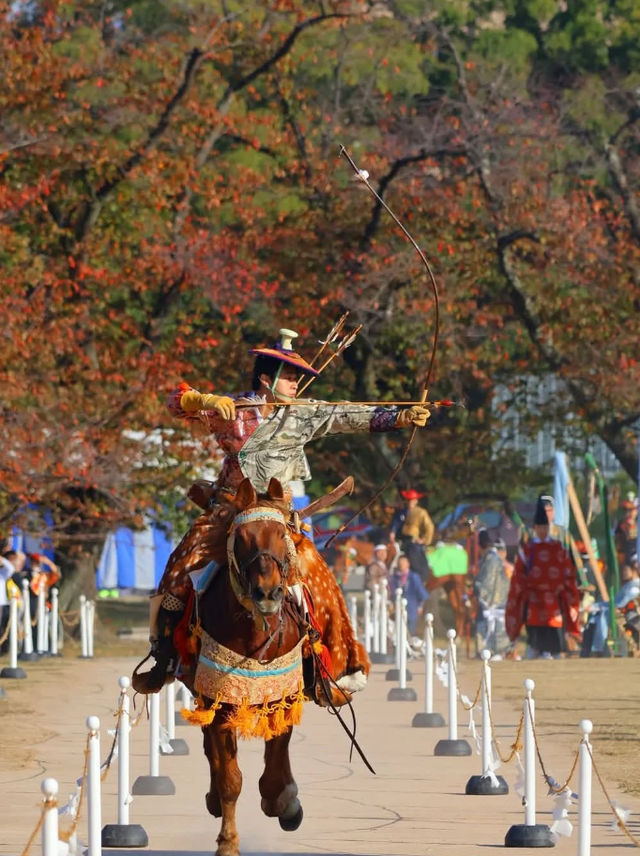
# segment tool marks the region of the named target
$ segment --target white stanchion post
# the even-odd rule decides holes
[[[524,742],[525,789],[524,796],[525,818],[525,825],[532,826],[536,824],[536,809],[535,766],[536,762],[534,730],[535,716],[535,703],[532,697],[532,692],[535,687],[535,682],[531,679],[526,679],[524,683],[526,694],[524,705]]]
[[[96,716],[89,716],[86,721],[89,732],[89,752],[87,774],[87,793],[88,841],[87,856],[101,856],[102,851],[101,844],[101,808],[100,751],[100,719]]]
[[[399,685],[402,690],[406,689],[407,683],[406,677],[407,663],[407,608],[408,602],[406,598],[402,598],[401,605],[400,619],[401,623],[401,639],[399,664]]]
[[[555,842],[549,826],[542,824],[536,824],[536,811],[535,802],[536,798],[535,783],[536,758],[534,729],[535,717],[535,705],[532,695],[536,683],[531,679],[525,679],[524,686],[526,693],[523,710],[524,780],[524,788],[523,803],[525,810],[524,824],[514,825],[509,829],[505,838],[505,846],[530,847],[549,847],[554,846]]]
[[[26,658],[34,658],[33,639],[31,621],[30,598],[29,582],[25,579],[21,582],[22,592],[23,614],[23,656]]]
[[[154,776],[159,776],[159,728],[160,724],[159,707],[159,693],[154,693],[149,696],[150,708],[149,731],[149,750],[150,754],[149,775]]]
[[[50,642],[49,651],[52,656],[58,656],[58,628],[59,616],[58,589],[54,586],[51,590],[50,632]]]
[[[26,678],[26,674],[22,668],[18,667],[18,598],[14,596],[9,599],[9,666],[5,667],[0,670],[0,678]]]
[[[88,658],[88,644],[87,615],[87,597],[83,594],[79,596],[80,609],[79,607],[80,617],[81,654],[82,658]]]
[[[480,776],[471,776],[466,785],[465,793],[476,795],[504,794],[508,793],[508,786],[503,777],[497,776],[493,770],[492,755],[492,746],[493,740],[490,709],[491,703],[491,670],[489,663],[492,655],[490,650],[484,649],[481,653],[482,663],[481,690],[482,731],[481,740],[482,772]]]
[[[357,599],[355,595],[351,595],[349,598],[349,612],[351,624],[355,635],[358,636],[358,616]]]
[[[126,676],[121,676],[119,680],[120,692],[120,719],[118,731],[118,808],[117,812],[118,824],[123,825],[129,824],[130,780],[130,733],[131,729],[130,718],[130,700],[127,692],[130,685],[130,679]]]
[[[427,613],[425,619],[425,631],[424,635],[425,651],[425,713],[429,714],[433,714],[433,685],[434,663],[433,628],[433,623],[434,617],[432,613]]]
[[[44,797],[43,801],[45,806],[41,831],[41,836],[42,856],[58,856],[58,843],[59,839],[58,834],[59,829],[58,824],[58,812],[57,797],[59,790],[58,781],[53,778],[45,778],[41,784],[41,789]]]
[[[146,846],[148,842],[148,837],[144,829],[138,824],[129,824],[129,805],[131,801],[130,786],[130,735],[131,727],[129,690],[130,680],[127,676],[121,676],[119,680],[120,694],[120,717],[118,727],[117,745],[118,749],[118,795],[117,824],[108,824],[102,829],[101,842],[103,847],[132,846]]]
[[[37,644],[37,649],[38,653],[43,653],[47,650],[46,635],[46,624],[47,620],[46,603],[46,590],[44,584],[41,584],[37,596],[37,630],[36,634]]]
[[[434,617],[432,613],[426,613],[425,618],[424,645],[425,665],[425,688],[424,711],[416,713],[412,721],[412,726],[417,727],[440,727],[444,725],[444,719],[441,714],[433,712],[433,686],[434,664],[433,623]]]
[[[380,653],[386,657],[388,650],[388,583],[386,579],[381,583],[380,602]]]
[[[398,677],[399,685],[388,692],[387,700],[392,701],[415,701],[417,697],[414,689],[407,687],[407,600],[403,597],[400,602],[400,610],[396,617],[399,628],[399,636],[401,640],[399,655],[399,660]]]
[[[167,735],[170,751],[166,750],[162,746],[160,749],[161,755],[189,755],[189,748],[187,743],[184,739],[175,737],[176,714],[175,705],[175,689],[173,684],[168,684],[164,687],[166,724]]]
[[[456,634],[455,629],[449,629],[447,633],[448,643],[447,662],[448,688],[448,739],[439,741],[436,745],[434,755],[450,755],[459,756],[471,754],[471,748],[467,741],[457,737],[457,697],[458,693],[456,673],[456,663],[457,655],[455,642]]]
[[[455,643],[456,631],[452,629],[447,630],[448,646],[447,670],[448,678],[448,739],[452,741],[457,740],[457,696],[456,673],[456,648]]]
[[[95,601],[91,600],[86,602],[87,620],[87,656],[92,659],[94,655],[94,641],[95,619]]]
[[[164,688],[165,700],[165,712],[167,733],[169,741],[175,740],[175,695],[173,686],[169,684]]]
[[[582,734],[582,738],[579,748],[579,776],[578,827],[578,856],[590,856],[591,850],[592,796],[592,767],[591,746],[588,738],[594,728],[591,720],[583,720],[579,723]]]
[[[364,646],[367,653],[371,653],[371,592],[365,589],[364,594]]]
[[[401,634],[401,614],[403,594],[402,587],[397,587],[395,594],[395,605],[394,609],[395,617],[395,645],[396,649],[395,654],[395,664],[397,669],[400,670],[400,652],[403,642]]]
[[[149,706],[149,766],[150,772],[148,776],[139,776],[134,783],[132,791],[133,795],[142,794],[169,795],[175,794],[175,787],[171,779],[167,776],[160,776],[159,770],[160,747],[159,743],[160,733],[160,704],[159,693],[154,693],[147,696],[147,702]]]
[[[482,738],[481,744],[482,748],[482,776],[487,778],[492,766],[491,759],[492,736],[490,718],[491,688],[491,669],[489,663],[491,656],[491,651],[484,649],[481,653],[481,657],[483,662],[481,690]]]
[[[376,654],[380,653],[380,599],[379,586],[376,582],[373,587],[372,608],[372,652]]]

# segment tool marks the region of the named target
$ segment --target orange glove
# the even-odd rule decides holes
[[[399,411],[395,425],[396,428],[406,428],[414,425],[418,427],[424,427],[431,414],[429,408],[422,406],[415,406]]]

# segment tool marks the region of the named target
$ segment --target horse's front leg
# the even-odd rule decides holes
[[[265,742],[265,769],[259,781],[259,788],[262,799],[261,806],[264,813],[271,817],[278,817],[281,828],[287,831],[295,830],[300,826],[303,816],[303,810],[297,796],[298,792],[297,785],[292,775],[288,750],[292,729],[288,732]]]
[[[203,728],[205,751],[210,764],[211,774],[211,783],[210,790],[206,797],[207,808],[211,814],[222,817],[221,829],[217,839],[218,847],[215,856],[239,856],[239,841],[236,823],[236,804],[242,787],[242,775],[237,764],[237,742],[235,729],[224,729],[214,723]]]

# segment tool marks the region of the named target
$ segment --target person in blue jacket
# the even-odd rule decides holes
[[[414,636],[418,619],[422,615],[424,602],[429,599],[429,594],[425,587],[419,574],[411,568],[409,558],[403,554],[399,554],[397,564],[390,581],[390,588],[391,594],[394,598],[397,588],[402,588],[403,596],[407,601],[407,621],[409,633]]]

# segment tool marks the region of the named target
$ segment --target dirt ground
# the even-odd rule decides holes
[[[493,699],[511,703],[513,710],[513,735],[505,728],[500,735],[502,752],[507,753],[513,740],[524,698],[523,681],[528,678],[535,680],[536,727],[539,732],[543,761],[557,781],[567,776],[571,759],[544,758],[544,738],[556,743],[559,737],[576,749],[580,735],[578,724],[582,719],[590,719],[594,726],[591,740],[598,769],[604,781],[636,796],[640,795],[640,766],[637,762],[640,748],[640,660],[627,658],[589,659],[571,658],[557,661],[505,661],[492,664]],[[10,700],[0,698],[0,772],[6,780],[8,774],[31,765],[38,756],[38,745],[55,735],[55,725],[47,717],[47,700],[51,692],[72,696],[77,673],[79,645],[76,639],[66,638],[62,658],[28,664],[29,681],[11,681]],[[147,653],[144,629],[147,604],[142,600],[129,603],[99,605],[94,656],[132,658],[133,663]],[[473,700],[480,672],[479,660],[465,658],[465,652],[460,650],[458,667],[460,690]],[[466,718],[459,714],[459,729],[466,734]],[[566,760],[567,769],[553,769]],[[43,692],[33,693],[40,680]],[[416,672],[421,671],[423,665],[416,660]],[[10,685],[5,681],[0,681],[0,687]],[[419,695],[422,688],[416,685]]]

